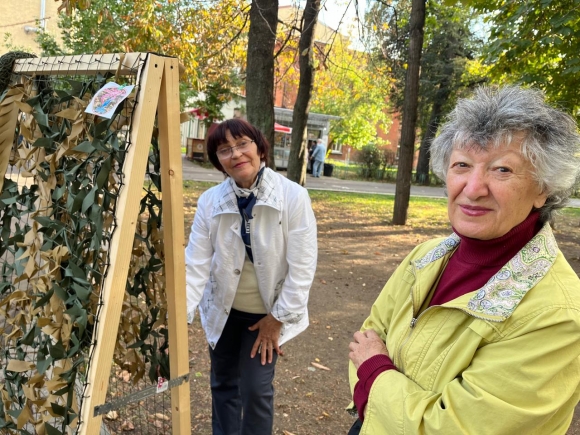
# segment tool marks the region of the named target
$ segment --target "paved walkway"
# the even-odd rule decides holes
[[[332,177],[325,177],[315,178],[307,174],[306,183],[306,189],[320,190],[339,191],[361,193],[371,193],[391,195],[395,195],[395,184],[369,181],[364,181],[344,180]],[[184,158],[183,161],[183,180],[206,181],[221,182],[224,178],[222,173],[214,169],[206,169]],[[411,186],[411,196],[438,198],[446,198],[444,188],[440,187]],[[571,199],[569,207],[580,208],[580,199]],[[279,172],[285,175],[285,172]]]

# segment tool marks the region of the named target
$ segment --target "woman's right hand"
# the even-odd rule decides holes
[[[282,326],[282,322],[279,321],[270,313],[248,329],[251,331],[259,330],[258,336],[251,351],[251,358],[255,357],[258,352],[261,356],[261,364],[271,363],[273,359],[274,350],[278,355],[283,356],[283,352],[279,347],[278,342]]]
[[[363,332],[358,331],[353,336],[354,341],[349,344],[350,354],[349,352],[349,357],[355,366],[357,370],[363,362],[376,355],[382,354],[389,356],[386,345],[375,331],[371,329]]]

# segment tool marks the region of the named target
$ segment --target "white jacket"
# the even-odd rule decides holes
[[[279,345],[283,344],[307,328],[309,322],[307,307],[309,292],[315,273],[317,256],[316,223],[307,190],[266,167],[265,169],[250,223],[251,243],[255,269],[260,293],[266,309],[278,320],[283,323]],[[220,184],[209,189],[200,196],[186,251],[186,277],[188,322],[193,320],[195,308],[199,308],[202,324],[209,344],[213,349],[221,335],[231,308],[239,281],[246,253],[240,231],[241,219],[235,194],[227,179]]]

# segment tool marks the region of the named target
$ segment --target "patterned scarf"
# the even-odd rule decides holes
[[[253,264],[253,258],[251,246],[250,229],[250,220],[253,218],[252,211],[257,199],[257,194],[265,167],[265,163],[262,162],[261,167],[257,175],[256,180],[249,189],[241,188],[237,186],[234,180],[230,176],[230,183],[237,198],[238,208],[242,217],[241,236],[244,242],[247,255]]]

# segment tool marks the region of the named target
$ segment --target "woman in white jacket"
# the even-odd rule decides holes
[[[262,133],[244,120],[232,119],[221,123],[211,132],[207,140],[208,156],[213,165],[227,176],[225,181],[203,193],[199,199],[186,253],[187,297],[188,320],[192,322],[195,310],[199,309],[201,322],[206,334],[211,359],[212,425],[214,435],[268,435],[272,433],[273,417],[273,378],[277,355],[284,355],[280,346],[308,327],[307,302],[315,271],[317,256],[316,223],[306,189],[267,168],[269,145]]]

